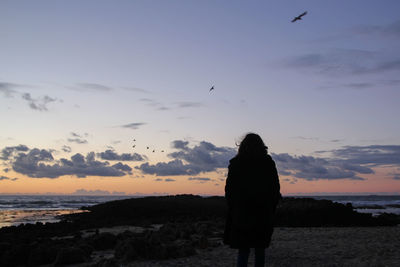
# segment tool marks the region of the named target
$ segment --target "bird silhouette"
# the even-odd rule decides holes
[[[131,146],[134,148],[137,146],[135,145]]]
[[[209,90],[210,93],[213,89],[214,91],[214,86],[212,86]]]
[[[147,148],[148,149],[149,149],[148,145]]]
[[[292,23],[298,20],[302,20],[303,19],[301,18],[307,14],[307,11],[304,12],[298,16],[296,17],[291,21]]]
[[[137,139],[133,139],[133,142],[137,141],[135,140]]]
[[[155,151],[156,150],[151,151],[154,153]]]
[[[164,152],[164,150],[161,150],[161,152]]]

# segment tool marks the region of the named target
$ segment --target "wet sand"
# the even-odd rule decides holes
[[[3,227],[15,225],[18,225],[22,223],[31,223],[33,224],[37,222],[47,223],[48,222],[57,222],[61,220],[57,216],[85,212],[82,210],[70,210],[0,210],[0,228]]]
[[[273,237],[271,247],[267,249],[267,253],[266,266],[299,266],[303,267],[328,266],[366,266],[370,267],[375,266],[400,266],[400,226],[395,227],[342,227],[300,228],[276,228]],[[203,250],[198,250],[198,254],[190,257],[170,260],[156,261],[136,261],[125,265],[139,267],[152,266],[219,266],[223,267],[228,266],[235,266],[236,255],[236,251],[223,245],[215,248],[210,248]],[[250,257],[249,266],[253,266],[253,256],[251,253]]]

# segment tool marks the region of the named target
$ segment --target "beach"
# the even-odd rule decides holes
[[[136,198],[111,201],[83,208],[86,212],[66,214],[58,218],[60,222],[48,222],[27,223],[0,228],[0,266],[48,266],[59,265],[82,266],[194,266],[235,266],[236,251],[223,244],[222,239],[225,224],[226,202],[223,197],[204,197],[193,195],[176,195],[171,196]],[[398,266],[400,262],[400,216],[393,214],[383,214],[376,216],[355,211],[351,204],[341,204],[326,200],[319,200],[308,198],[283,198],[279,204],[275,218],[275,230],[270,248],[267,249],[267,266]],[[250,264],[254,261],[251,255]]]
[[[285,266],[289,267],[296,266],[353,266],[399,266],[400,262],[400,227],[334,227],[294,228],[276,228],[272,240],[271,246],[267,249],[266,266]],[[136,266],[140,267],[161,266],[169,267],[176,266],[210,266],[231,267],[235,266],[236,254],[236,250],[230,248],[224,245],[218,247],[199,250],[197,254],[191,257],[157,261],[135,261],[125,266]],[[252,253],[249,260],[249,266],[253,265]]]

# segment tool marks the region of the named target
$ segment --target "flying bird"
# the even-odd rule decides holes
[[[210,93],[213,89],[214,91],[214,86],[212,86],[209,90]]]
[[[131,146],[134,148],[137,146],[135,145]]]
[[[151,151],[154,153],[155,151],[156,150]]]
[[[147,148],[148,149],[149,149],[148,145]]]
[[[302,17],[306,15],[307,13],[307,11],[305,11],[305,12],[296,17],[291,21],[292,23],[298,20],[302,20]]]
[[[135,140],[137,139],[133,139],[133,142],[137,141]]]

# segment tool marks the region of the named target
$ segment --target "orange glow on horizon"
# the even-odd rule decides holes
[[[200,181],[189,181],[187,176],[174,176],[159,177],[148,175],[141,178],[136,178],[127,176],[119,177],[95,177],[77,178],[73,176],[63,176],[55,179],[45,178],[31,178],[8,173],[3,175],[9,177],[15,177],[19,179],[15,181],[7,180],[0,181],[0,194],[44,194],[48,193],[57,194],[71,194],[80,189],[91,191],[99,190],[106,191],[111,193],[116,192],[124,193],[128,195],[142,194],[146,195],[173,194],[224,195],[225,176],[220,173],[211,173],[201,177],[210,177],[211,181],[202,182]],[[310,181],[302,179],[298,179],[295,183],[291,184],[285,176],[280,176],[281,191],[282,195],[338,193],[348,194],[355,193],[385,193],[400,194],[400,181],[385,177],[386,169],[377,169],[375,174],[363,175],[367,180],[354,180],[346,179],[324,180],[318,180]],[[174,181],[165,182],[165,179],[173,179]],[[162,179],[162,181],[156,181],[156,179]]]

